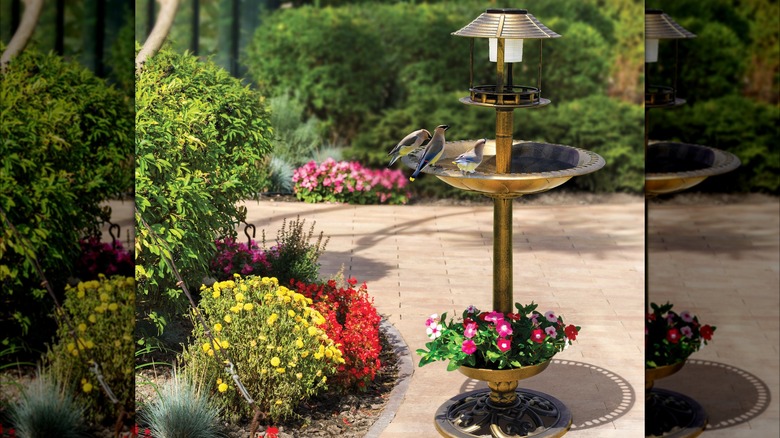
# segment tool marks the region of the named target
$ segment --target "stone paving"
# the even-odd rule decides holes
[[[758,201],[721,205],[679,205],[650,202],[648,209],[649,300],[675,303],[675,310],[692,310],[706,323],[717,326],[714,342],[695,354],[678,374],[657,382],[655,386],[678,391],[698,401],[710,415],[705,437],[780,436],[780,369],[778,365],[780,337],[780,204],[776,197]],[[573,427],[566,437],[644,437],[644,399],[643,328],[645,265],[645,202],[639,198],[634,202],[616,204],[514,205],[514,301],[539,303],[540,310],[555,309],[568,321],[584,327],[575,345],[558,355],[545,372],[521,382],[521,387],[544,392],[562,401],[573,414]],[[263,201],[247,201],[248,219],[272,241],[285,218],[301,217],[331,239],[321,260],[323,275],[335,274],[343,267],[344,273],[366,283],[378,309],[400,333],[410,350],[414,366],[407,390],[392,420],[379,437],[438,437],[433,420],[439,406],[459,393],[485,386],[456,372],[447,372],[444,362],[416,368],[419,358],[413,351],[427,343],[423,322],[429,314],[458,311],[471,304],[486,309],[492,305],[492,206],[361,206]],[[132,203],[111,203],[123,229],[132,227]]]
[[[520,383],[524,388],[541,391],[562,401],[573,414],[573,426],[567,437],[616,437],[643,436],[643,372],[644,203],[641,199],[631,204],[572,206],[514,205],[514,301],[538,303],[541,311],[555,309],[568,321],[584,327],[576,343],[558,356],[545,372]],[[324,275],[337,272],[343,264],[345,274],[366,282],[378,309],[400,332],[412,352],[426,343],[424,321],[429,314],[460,311],[471,303],[485,310],[492,305],[492,206],[362,206],[294,203],[262,201],[246,203],[249,222],[266,231],[266,237],[273,238],[283,219],[301,217],[332,238],[322,259]],[[439,406],[461,392],[484,386],[456,372],[447,372],[445,362],[414,368],[409,387],[397,413],[380,437],[437,437],[433,418]],[[411,353],[415,366],[420,357]]]

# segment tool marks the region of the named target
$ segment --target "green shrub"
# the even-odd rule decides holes
[[[261,411],[267,414],[273,422],[294,416],[294,410],[299,403],[327,388],[327,379],[334,374],[336,366],[344,361],[339,350],[319,326],[325,323],[324,317],[310,307],[311,301],[279,284],[275,278],[251,276],[242,279],[237,273],[234,279],[215,283],[210,287],[203,286],[201,290],[202,298],[198,307],[215,338],[213,343],[196,319],[192,342],[182,355],[187,367],[194,376],[218,394],[213,401],[234,421],[242,415],[251,416],[252,409],[235,388],[235,384],[218,361],[226,358],[220,353],[226,353],[236,367],[240,380]]]
[[[29,383],[23,390],[21,399],[16,403],[10,405],[8,416],[12,426],[16,429],[16,436],[23,438],[54,437],[71,438],[81,438],[90,436],[84,422],[85,409],[62,382],[56,380],[52,375],[39,372],[36,378]]]
[[[80,395],[88,404],[87,417],[96,421],[107,419],[115,420],[121,411],[130,412],[134,411],[134,392],[133,364],[135,349],[134,340],[135,282],[133,278],[116,276],[108,279],[101,275],[99,279],[79,283],[74,287],[67,286],[63,307],[71,321],[78,337],[78,343],[73,337],[67,324],[61,324],[57,332],[58,340],[48,354],[53,372],[57,375],[66,375],[79,384]],[[91,360],[96,361],[107,385],[119,401],[117,405],[113,404],[103,390],[92,369]]]
[[[176,374],[173,379],[167,382],[160,392],[158,398],[143,407],[139,414],[141,426],[150,428],[151,436],[169,438],[213,438],[226,436],[219,422],[219,410],[211,404],[203,389],[196,388],[187,378]]]
[[[147,61],[136,77],[136,199],[137,213],[136,273],[140,292],[154,299],[179,296],[180,290],[175,285],[176,280],[162,256],[171,255],[188,284],[198,284],[208,271],[208,262],[215,249],[214,240],[217,236],[234,235],[234,224],[244,219],[245,211],[238,203],[243,200],[255,197],[266,186],[267,176],[265,157],[270,151],[272,134],[267,112],[260,96],[210,61],[203,62],[188,54],[178,54],[164,48]],[[155,233],[150,233],[141,222],[142,218]]]
[[[293,279],[306,282],[316,281],[319,277],[319,258],[329,241],[321,231],[316,238],[316,242],[311,242],[315,235],[314,230],[315,222],[310,226],[308,231],[304,230],[305,220],[297,216],[295,220],[288,221],[284,219],[281,227],[277,232],[276,243],[274,247],[268,248],[266,240],[265,233],[263,233],[263,246],[266,250],[266,258],[270,270],[268,276],[276,277],[281,284],[286,285]]]
[[[36,255],[50,284],[57,290],[62,290],[79,252],[79,238],[99,232],[100,219],[108,218],[110,212],[100,205],[103,201],[121,196],[132,190],[132,133],[133,125],[131,113],[121,94],[79,64],[65,61],[53,54],[43,54],[31,47],[8,63],[6,72],[0,76],[3,86],[0,95],[0,187],[0,206],[30,247],[20,242],[5,222],[0,228],[0,322],[4,339],[26,335],[18,323],[27,319],[32,325],[42,317],[26,306],[49,308],[38,300],[44,293],[32,261]]]

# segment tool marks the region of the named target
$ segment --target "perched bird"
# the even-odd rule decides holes
[[[426,141],[430,139],[431,135],[429,131],[425,129],[419,129],[409,134],[405,137],[387,154],[393,157],[387,167],[391,167],[398,159],[410,153],[416,149]]]
[[[444,151],[445,145],[445,131],[450,127],[446,125],[440,125],[435,128],[433,136],[424,151],[420,158],[416,169],[410,178],[410,182],[414,180],[424,168],[434,165],[440,158]]]
[[[477,141],[474,146],[473,150],[464,153],[455,158],[453,162],[461,170],[462,174],[470,173],[474,173],[476,168],[481,164],[483,157],[483,152],[486,141],[484,138]]]

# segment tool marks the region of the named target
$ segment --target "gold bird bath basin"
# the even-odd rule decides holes
[[[646,154],[646,164],[645,191],[647,196],[652,196],[677,192],[688,189],[700,183],[708,177],[729,172],[737,168],[740,164],[740,160],[734,155],[728,152],[706,146],[692,144],[669,142],[656,142],[648,144]]]

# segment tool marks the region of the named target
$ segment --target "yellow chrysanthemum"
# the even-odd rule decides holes
[[[271,365],[274,367],[278,367],[280,363],[280,359],[277,357],[273,357],[270,361]]]
[[[277,373],[282,374],[286,372],[286,369],[281,367],[276,369]]]
[[[114,312],[112,311],[116,311],[118,308],[118,304],[116,303],[110,303],[108,306],[108,310]]]
[[[245,297],[244,294],[239,292],[235,296],[236,301],[240,302],[244,301]]]
[[[81,333],[82,332],[86,331],[86,325],[85,323],[81,323],[78,325],[78,329]]]
[[[225,349],[229,348],[229,342],[227,340],[224,340],[220,341],[220,346],[224,349]]]
[[[229,315],[225,315],[224,318],[223,318],[226,323],[231,323],[232,321],[232,319],[230,315],[228,314]]]
[[[296,347],[299,348],[303,348],[304,344],[301,338],[298,338],[295,342]]]
[[[109,300],[109,295],[106,293],[104,292],[100,294],[100,298],[99,296],[101,302],[105,302]]]
[[[253,310],[253,306],[254,307],[252,303],[246,303],[243,305],[243,309],[246,311],[249,311]]]
[[[317,336],[319,332],[319,330],[318,328],[313,326],[309,326],[307,330],[308,334],[313,337],[313,336]]]
[[[212,297],[215,299],[220,297],[221,293],[219,289],[214,289],[214,291],[212,293]]]
[[[220,332],[223,328],[222,324],[218,323],[214,325],[214,329],[216,332]]]
[[[287,311],[287,313],[289,317],[295,317],[296,315],[295,311],[291,309]]]
[[[222,383],[218,385],[218,391],[222,393],[226,392],[228,390],[228,386],[226,383]]]
[[[242,310],[242,306],[241,305],[237,305],[230,308],[230,311],[237,314]]]
[[[302,379],[303,375],[303,374],[299,372],[300,373],[296,373],[296,377],[298,380]]]
[[[268,325],[271,326],[277,321],[279,317],[278,314],[274,313],[268,317],[267,322]]]
[[[88,393],[92,391],[93,387],[93,386],[91,383],[87,382],[83,384],[82,389],[85,393]]]
[[[97,321],[96,315],[92,314],[91,313],[88,317],[89,322],[94,323],[96,323],[96,319]]]

